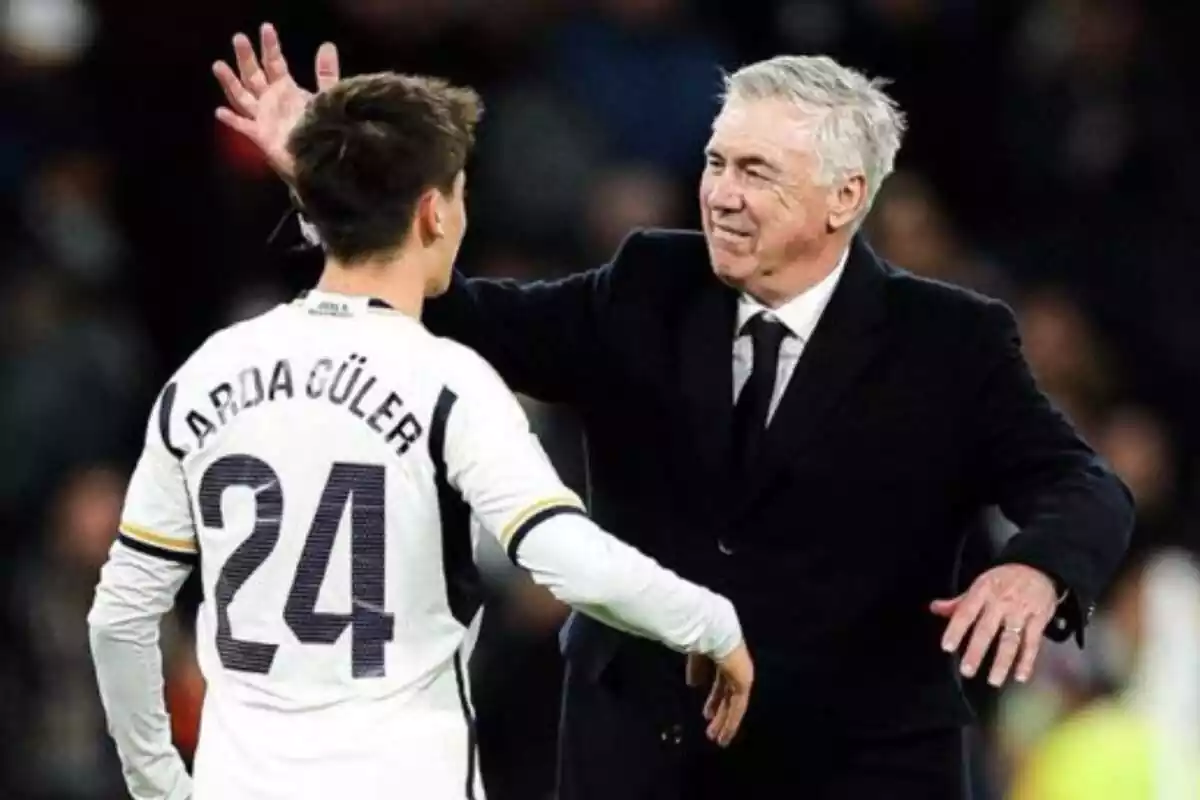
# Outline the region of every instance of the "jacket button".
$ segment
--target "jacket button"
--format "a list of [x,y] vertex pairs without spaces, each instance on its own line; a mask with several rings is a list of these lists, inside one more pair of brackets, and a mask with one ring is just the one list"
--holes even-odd
[[660,739],[665,743],[679,745],[682,741],[682,725],[676,724],[660,732]]
[[722,540],[718,540],[717,545],[717,550],[724,555],[733,555],[734,551],[727,543]]

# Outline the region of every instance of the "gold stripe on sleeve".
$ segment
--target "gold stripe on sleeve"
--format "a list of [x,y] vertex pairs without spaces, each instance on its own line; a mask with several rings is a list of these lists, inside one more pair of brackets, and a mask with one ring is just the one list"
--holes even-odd
[[501,532],[500,541],[503,546],[507,547],[510,541],[517,531],[530,519],[545,509],[556,507],[563,507],[583,511],[583,507],[576,497],[565,495],[544,499],[527,506],[508,523]]
[[182,553],[197,553],[197,548],[194,539],[185,539],[161,535],[143,527],[124,521],[119,526],[120,532],[132,538],[154,546]]

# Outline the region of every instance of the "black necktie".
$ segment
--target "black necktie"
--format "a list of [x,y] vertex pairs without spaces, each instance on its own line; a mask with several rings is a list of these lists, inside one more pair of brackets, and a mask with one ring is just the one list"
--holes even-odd
[[734,439],[742,469],[748,467],[758,453],[767,425],[771,401],[775,388],[777,368],[782,343],[787,335],[787,328],[761,311],[745,323],[741,333],[749,333],[753,343],[753,361],[750,375],[737,399],[734,410]]

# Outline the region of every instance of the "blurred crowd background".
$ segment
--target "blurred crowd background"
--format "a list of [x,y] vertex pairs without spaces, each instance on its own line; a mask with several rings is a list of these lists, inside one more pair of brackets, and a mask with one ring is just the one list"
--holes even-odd
[[[1200,250],[1197,246],[1200,112],[1195,97],[1190,2],[1116,0],[151,0],[0,0],[0,557],[0,799],[104,800],[125,797],[97,698],[87,648],[85,616],[153,397],[173,368],[214,329],[284,299],[316,277],[316,262],[267,244],[287,197],[251,147],[220,128],[211,114],[220,99],[209,64],[230,54],[229,35],[274,20],[297,77],[311,83],[311,55],[325,37],[340,43],[346,73],[390,69],[438,73],[478,87],[489,108],[470,175],[471,230],[460,266],[471,274],[550,278],[599,264],[634,225],[695,226],[695,189],[722,68],[782,52],[822,52],[893,81],[892,91],[910,115],[911,133],[866,230],[875,247],[904,268],[1006,299],[1019,311],[1026,351],[1042,384],[1137,494],[1140,518],[1132,558],[1091,628],[1088,649],[1048,645],[1033,685],[1000,695],[969,685],[979,713],[974,773],[979,798],[1147,799],[1167,740],[1199,798],[1200,666],[1189,660],[1200,634],[1192,555],[1200,539],[1200,413]],[[485,771],[494,800],[548,800],[553,782],[552,751],[558,701],[557,604],[485,552],[494,597],[474,671]],[[196,590],[190,586],[165,634],[168,699],[180,748],[192,752],[202,688],[189,644]],[[529,404],[535,423],[570,483],[586,493],[585,447],[568,414]],[[990,540],[969,545],[963,581],[986,560]]]

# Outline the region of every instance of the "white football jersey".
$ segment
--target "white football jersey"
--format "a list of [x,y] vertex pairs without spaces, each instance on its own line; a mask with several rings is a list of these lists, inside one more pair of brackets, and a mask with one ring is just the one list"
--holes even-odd
[[[432,336],[420,323],[368,298],[312,292],[298,300],[215,334],[183,365],[164,388],[150,416],[144,449],[128,489],[118,541],[102,576],[92,614],[94,657],[110,722],[134,797],[186,797],[183,778],[163,768],[161,733],[136,735],[138,725],[162,714],[123,697],[140,690],[119,683],[120,625],[125,615],[165,611],[193,563],[199,563],[204,596],[197,624],[197,653],[207,688],[195,769],[194,798],[392,798],[402,784],[424,798],[481,798],[464,661],[479,603],[471,516],[556,595],[613,624],[686,650],[723,654],[741,640],[736,618],[725,599],[680,580],[587,522],[580,499],[563,485],[533,435],[515,397],[482,358],[458,344]],[[556,535],[528,536],[568,517]]]

